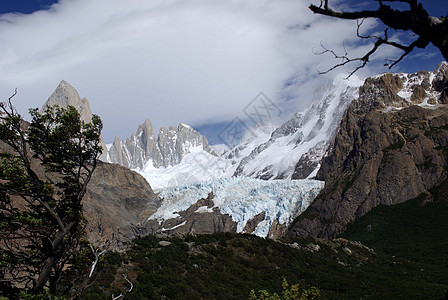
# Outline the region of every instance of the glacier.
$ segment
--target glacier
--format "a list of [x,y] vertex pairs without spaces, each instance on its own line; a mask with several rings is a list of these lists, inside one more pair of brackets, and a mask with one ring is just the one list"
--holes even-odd
[[[359,97],[359,87],[364,83],[354,75],[348,81],[340,74],[334,81],[324,86],[316,92],[314,101],[308,108],[295,114],[280,127],[273,124],[258,124],[241,140],[240,144],[230,149],[223,146],[216,147],[216,151],[205,142],[190,142],[190,138],[182,139],[182,158],[173,163],[162,165],[148,155],[144,165],[135,165],[134,169],[144,177],[163,200],[161,207],[147,220],[156,221],[161,225],[164,221],[183,217],[183,212],[213,191],[213,208],[200,206],[195,213],[211,213],[215,211],[229,215],[236,224],[236,232],[253,231],[245,227],[250,219],[265,217],[256,226],[253,234],[263,237],[267,237],[274,232],[277,224],[287,226],[309,206],[324,186],[324,182],[312,180],[320,168],[320,162],[329,147],[339,127],[343,114],[350,103]],[[176,139],[182,131],[194,129],[181,122],[176,132],[173,128],[171,138]],[[180,148],[163,144],[158,145],[172,155],[177,154]],[[153,136],[151,127],[147,124],[147,128],[148,136]],[[195,134],[193,141],[197,139]]]
[[[178,212],[185,210],[202,198],[206,198],[210,192],[213,192],[214,207],[218,207],[221,213],[230,215],[233,221],[237,222],[237,232],[242,232],[247,222],[259,214],[265,212],[265,219],[257,225],[253,234],[262,237],[267,237],[272,224],[275,220],[280,224],[288,225],[311,204],[324,185],[323,181],[305,179],[301,180],[278,180],[268,181],[245,177],[232,177],[230,178],[221,178],[192,184],[180,185],[159,190],[159,197],[163,198],[162,206],[148,219],[160,221],[179,217]],[[198,208],[203,213],[207,212],[207,208]]]

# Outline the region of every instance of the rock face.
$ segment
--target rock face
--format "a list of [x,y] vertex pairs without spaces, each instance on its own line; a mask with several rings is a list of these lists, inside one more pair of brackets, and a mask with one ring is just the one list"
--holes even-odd
[[151,163],[154,168],[178,165],[185,155],[189,153],[190,149],[195,147],[199,147],[211,154],[216,155],[210,147],[206,138],[187,124],[180,123],[177,127],[161,128],[157,137],[154,134],[150,120],[146,119],[144,123],[139,126],[136,133],[121,143],[117,136],[109,152],[110,161],[132,169],[136,169],[143,170],[148,163]]
[[92,118],[92,114],[89,103],[87,98],[81,98],[75,88],[70,85],[69,83],[64,80],[62,80],[56,89],[53,93],[48,99],[43,106],[41,110],[41,114],[47,107],[51,107],[57,105],[60,107],[65,108],[69,106],[73,106],[77,109],[80,114],[80,119],[86,122],[91,122]]
[[[56,89],[53,93],[44,104],[41,109],[41,114],[47,107],[51,107],[56,105],[62,108],[67,108],[68,106],[72,106],[76,108],[80,114],[80,119],[85,122],[92,122],[92,114],[89,103],[87,98],[81,98],[75,88],[71,86],[68,82],[62,80]],[[107,148],[105,143],[102,137],[100,137],[100,141],[103,151],[100,160],[107,161]]]
[[213,197],[213,193],[209,193],[208,197],[199,200],[184,211],[178,212],[179,216],[177,218],[165,220],[161,222],[154,220],[148,220],[146,226],[150,233],[185,234],[209,234],[219,232],[237,232],[237,223],[233,221],[230,215],[221,213],[219,208],[214,207]]
[[343,231],[348,223],[363,215],[380,204],[389,205],[400,203],[418,196],[444,184],[447,179],[448,127],[448,107],[446,102],[444,89],[447,85],[448,63],[442,63],[436,71],[411,74],[387,74],[366,80],[360,91],[359,99],[353,102],[345,114],[329,155],[323,161],[316,178],[326,182],[325,187],[304,213],[296,219],[289,229],[289,236],[308,236],[331,237]]
[[[126,247],[125,243],[130,241],[138,235],[150,233],[143,224],[161,205],[161,199],[156,195],[143,177],[137,173],[119,165],[99,162],[87,187],[86,193],[82,201],[84,217],[87,219],[86,226],[87,237],[94,245],[98,245],[108,244],[108,250],[120,250]],[[40,178],[47,176],[56,176],[51,173],[45,173],[43,166],[36,160],[31,161],[33,169]],[[11,148],[0,141],[0,152],[12,152]],[[17,202],[20,208],[20,202]]]
[[246,176],[263,179],[303,179],[314,176],[320,166],[320,161],[328,147],[330,141],[334,138],[343,114],[352,100],[356,99],[361,81],[355,77],[345,80],[341,75],[327,87],[322,87],[316,100],[311,107],[304,111],[296,113],[293,117],[281,126],[273,131],[269,140],[254,148],[250,154],[241,160],[233,175],[238,176]]
[[137,173],[119,165],[106,163],[100,163],[97,167],[88,185],[86,194],[83,200],[83,205],[84,215],[88,221],[87,226],[87,232],[89,240],[95,243],[103,243],[107,241],[111,242],[111,249],[119,249],[123,247],[125,242],[130,241],[138,235],[148,233],[143,224],[148,217],[155,212],[160,205],[161,201],[154,193],[149,185],[143,177]]

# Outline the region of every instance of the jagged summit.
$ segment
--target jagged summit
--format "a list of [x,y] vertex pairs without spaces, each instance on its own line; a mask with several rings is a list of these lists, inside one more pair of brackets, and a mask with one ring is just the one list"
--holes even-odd
[[[131,169],[143,170],[148,164],[156,167],[164,167],[177,165],[190,150],[194,148],[199,148],[211,155],[216,156],[215,152],[211,149],[206,138],[187,124],[181,123],[176,127],[161,128],[157,137],[155,136],[152,124],[150,119],[146,119],[142,124],[138,126],[136,133],[124,141],[120,141],[117,136],[109,150],[101,137],[101,145],[104,150],[100,160],[116,163]],[[88,98],[81,98],[76,89],[66,81],[62,80],[53,93],[41,108],[41,112],[47,107],[56,105],[63,108],[70,106],[74,106],[79,112],[83,121],[90,122],[92,119],[92,114],[89,103]]]
[[87,98],[81,98],[78,93],[76,89],[63,79],[53,93],[48,99],[43,106],[41,112],[47,107],[57,105],[60,107],[65,108],[69,106],[73,106],[77,109],[80,114],[83,121],[90,122],[92,118],[92,114],[89,103]]
[[146,118],[144,123],[138,126],[137,135],[138,136],[143,133],[145,133],[147,137],[153,136],[154,134],[152,124],[150,120],[151,119]]
[[216,155],[210,147],[206,138],[190,126],[181,123],[176,127],[172,126],[168,128],[161,127],[156,138],[150,119],[146,119],[144,123],[138,126],[137,132],[127,139],[120,142],[118,138],[115,139],[113,144],[109,151],[110,161],[132,169],[143,170],[149,165],[155,168],[173,166],[179,164],[184,157],[189,153],[192,148],[199,148],[212,155]]

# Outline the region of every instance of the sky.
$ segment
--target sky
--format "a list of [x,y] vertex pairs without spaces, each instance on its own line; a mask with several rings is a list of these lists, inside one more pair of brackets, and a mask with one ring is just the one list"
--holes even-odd
[[[111,0],[0,0],[0,98],[6,100],[18,87],[18,94],[14,99],[16,107],[26,117],[28,108],[41,106],[52,93],[61,80],[65,80],[77,89],[81,97],[88,98],[92,111],[100,116],[104,123],[103,136],[106,142],[112,142],[115,136],[124,139],[130,136],[146,118],[150,119],[156,132],[161,127],[186,123],[203,132],[212,143],[219,143],[219,133],[233,120],[247,120],[247,110],[258,103],[260,92],[276,107],[274,122],[284,121],[295,112],[308,106],[313,99],[314,91],[319,85],[325,84],[339,73],[353,71],[353,64],[324,76],[317,73],[330,67],[336,62],[331,55],[315,55],[321,44],[336,51],[343,51],[343,43],[352,56],[366,52],[369,46],[356,40],[356,23],[313,14],[308,8],[310,3],[318,4],[319,0]],[[393,72],[412,72],[435,69],[442,58],[437,48],[430,47],[416,52],[394,68]],[[398,57],[399,53],[389,48],[377,55],[369,66],[357,73],[360,78],[389,71],[382,66],[386,57]],[[422,3],[430,14],[436,16],[447,15],[448,1],[428,0]],[[334,4],[340,7],[365,7],[377,1],[338,1]],[[376,30],[377,22],[369,21],[364,24],[364,30]],[[395,39],[406,39],[402,35],[396,34]]]

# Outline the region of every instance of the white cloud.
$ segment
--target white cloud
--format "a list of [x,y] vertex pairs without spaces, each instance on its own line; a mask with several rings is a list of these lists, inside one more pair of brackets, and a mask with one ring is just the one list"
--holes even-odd
[[[41,106],[63,78],[76,88],[82,97],[88,97],[93,112],[99,114],[104,122],[103,137],[110,142],[116,134],[122,139],[128,137],[144,119],[149,117],[155,127],[173,125],[183,122],[197,125],[207,122],[217,122],[233,119],[261,91],[279,103],[280,107],[288,109],[286,116],[305,106],[317,81],[315,65],[329,66],[335,63],[332,56],[317,56],[312,52],[323,40],[328,47],[340,48],[342,40],[354,39],[356,27],[352,22],[340,21],[314,15],[308,10],[309,1],[285,0],[278,1],[260,0],[176,0],[62,0],[47,11],[40,11],[30,15],[4,15],[0,17],[0,90],[3,100],[11,94],[16,86],[20,89],[15,104],[24,113],[27,108]],[[285,93],[302,99],[280,103]],[[286,89],[282,88],[287,80],[296,78],[296,84]]]

